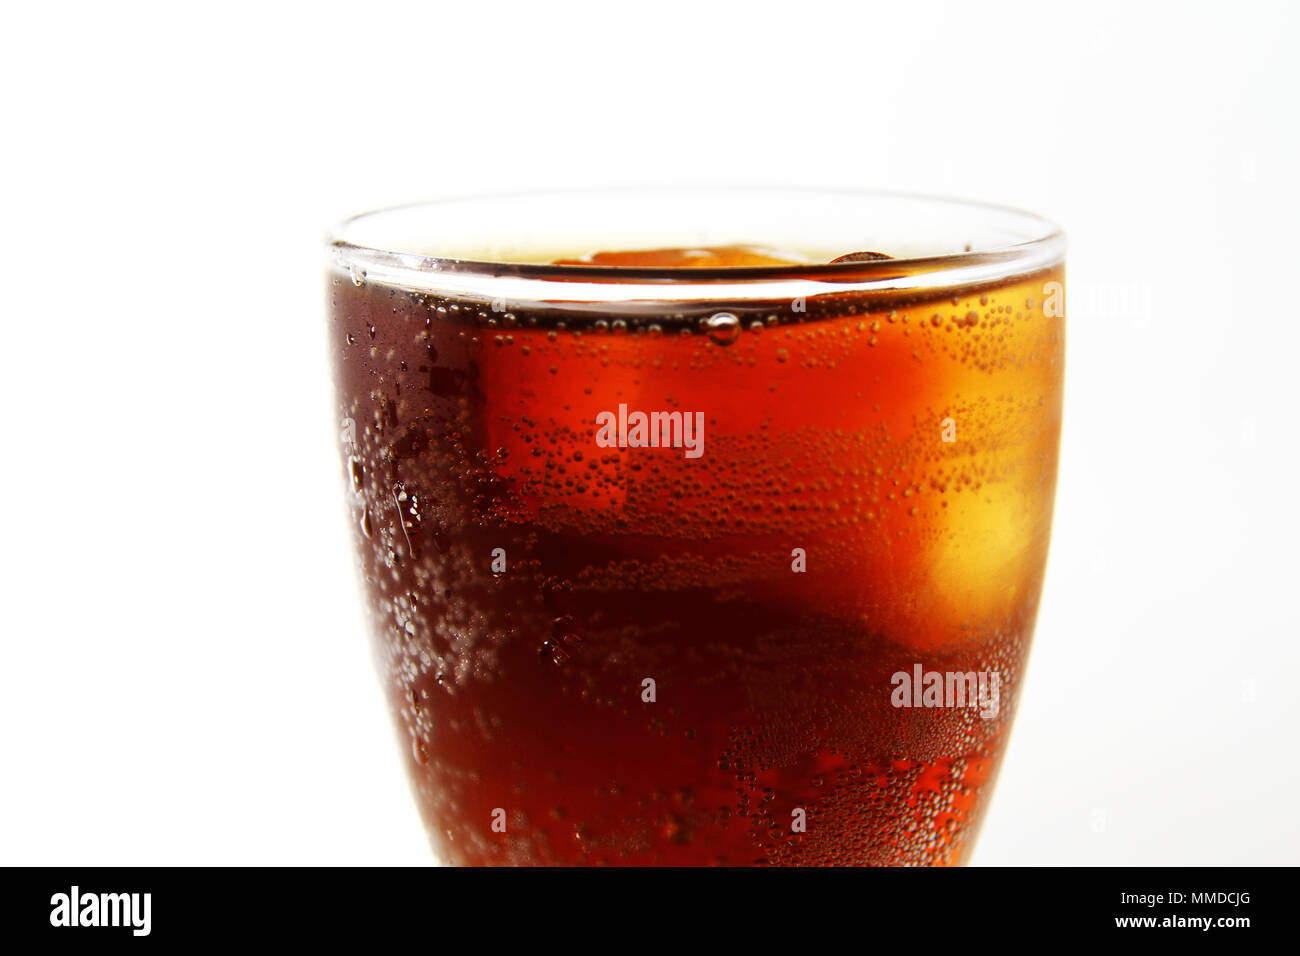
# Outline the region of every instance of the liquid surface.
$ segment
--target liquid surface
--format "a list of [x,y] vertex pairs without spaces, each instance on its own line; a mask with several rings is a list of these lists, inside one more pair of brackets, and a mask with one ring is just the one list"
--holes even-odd
[[702,248],[672,248],[594,253],[581,257],[556,259],[553,264],[637,267],[698,268],[723,268],[795,265],[811,261],[794,253],[737,245],[733,246]]
[[[1050,527],[1060,416],[1065,321],[1047,303],[1058,271],[934,300],[827,296],[657,317],[583,316],[425,295],[337,276],[331,280],[332,338],[346,477],[380,669],[408,755],[411,779],[431,843],[444,861],[469,864],[954,864],[967,856],[1007,738],[1037,607]],[[1001,686],[996,716],[972,707],[894,707],[895,674],[997,672]],[[625,413],[703,415],[700,456],[681,445],[600,445],[598,421]],[[756,253],[730,250],[652,250],[692,262]]]

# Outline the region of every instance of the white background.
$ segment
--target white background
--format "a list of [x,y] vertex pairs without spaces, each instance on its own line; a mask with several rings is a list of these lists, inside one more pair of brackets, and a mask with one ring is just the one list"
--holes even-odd
[[685,182],[866,186],[965,196],[1023,206],[1064,222],[1071,236],[1067,416],[1053,553],[1026,694],[976,864],[1293,863],[1299,850],[1298,677],[1296,380],[1300,375],[1296,6],[1283,4],[989,4],[494,4],[11,6],[0,34],[0,267],[3,271],[3,566],[0,570],[0,863],[423,863],[429,861],[365,644],[341,499],[323,336],[322,230],[339,216],[405,200],[534,186]]

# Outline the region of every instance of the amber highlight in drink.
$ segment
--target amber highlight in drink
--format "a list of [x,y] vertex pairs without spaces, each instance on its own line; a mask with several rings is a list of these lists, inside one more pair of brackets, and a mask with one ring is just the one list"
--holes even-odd
[[[337,269],[330,279],[331,337],[351,510],[380,668],[402,737],[420,812],[438,858],[456,864],[958,864],[967,858],[1007,740],[1039,599],[1050,528],[1060,423],[1064,335],[1060,266],[934,294],[916,290],[591,310],[422,292]],[[619,411],[703,413],[703,454],[691,459],[678,446],[598,446],[597,416]],[[972,706],[894,706],[895,674],[995,672],[1001,684],[996,716]]]

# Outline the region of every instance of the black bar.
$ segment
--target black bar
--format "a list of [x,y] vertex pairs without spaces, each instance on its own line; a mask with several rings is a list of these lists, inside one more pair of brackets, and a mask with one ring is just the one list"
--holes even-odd
[[[892,929],[912,938],[918,950],[996,940],[1092,939],[1185,940],[1197,937],[1228,946],[1243,942],[1259,927],[1286,932],[1294,917],[1282,913],[1295,878],[1287,869],[1176,868],[893,870],[776,874],[752,870],[615,873],[568,872],[549,876],[500,870],[197,868],[8,869],[6,882],[14,889],[0,896],[0,917],[9,936],[40,935],[47,943],[69,935],[91,944],[115,938],[143,946],[146,939],[210,943],[281,939],[298,944],[358,939],[375,944],[421,942],[420,948],[441,948],[466,933],[471,944],[498,941],[504,933],[533,934],[533,945],[563,945],[564,938],[584,949],[598,938],[590,934],[624,927],[630,941],[644,931],[677,948],[712,938],[693,936],[700,923],[740,936],[783,928],[815,933],[836,928],[865,943]],[[85,916],[118,913],[118,926],[51,925],[66,918],[74,885]],[[119,895],[100,906],[101,894],[139,894],[129,902]],[[148,893],[148,934],[144,935],[143,900]],[[59,913],[60,896],[69,904]]]

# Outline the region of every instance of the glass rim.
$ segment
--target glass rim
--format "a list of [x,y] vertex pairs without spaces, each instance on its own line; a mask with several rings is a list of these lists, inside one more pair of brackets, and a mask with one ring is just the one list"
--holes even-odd
[[[566,283],[564,299],[583,298],[585,289],[593,299],[681,299],[726,296],[742,298],[788,292],[791,284],[816,283],[819,292],[853,291],[926,292],[990,283],[1033,274],[1063,263],[1067,235],[1054,221],[1013,206],[944,196],[888,190],[785,186],[616,186],[556,189],[530,189],[499,193],[471,194],[387,206],[342,219],[326,231],[325,243],[335,270],[417,292],[491,295],[502,280],[512,280],[512,298],[549,298],[555,294],[555,283]],[[386,216],[510,201],[614,199],[619,196],[690,198],[708,195],[738,196],[748,193],[756,197],[820,197],[912,203],[933,208],[948,208],[1016,221],[1028,238],[959,252],[859,261],[728,267],[687,268],[666,266],[636,267],[569,263],[559,264],[406,252],[353,238],[358,228]]]

